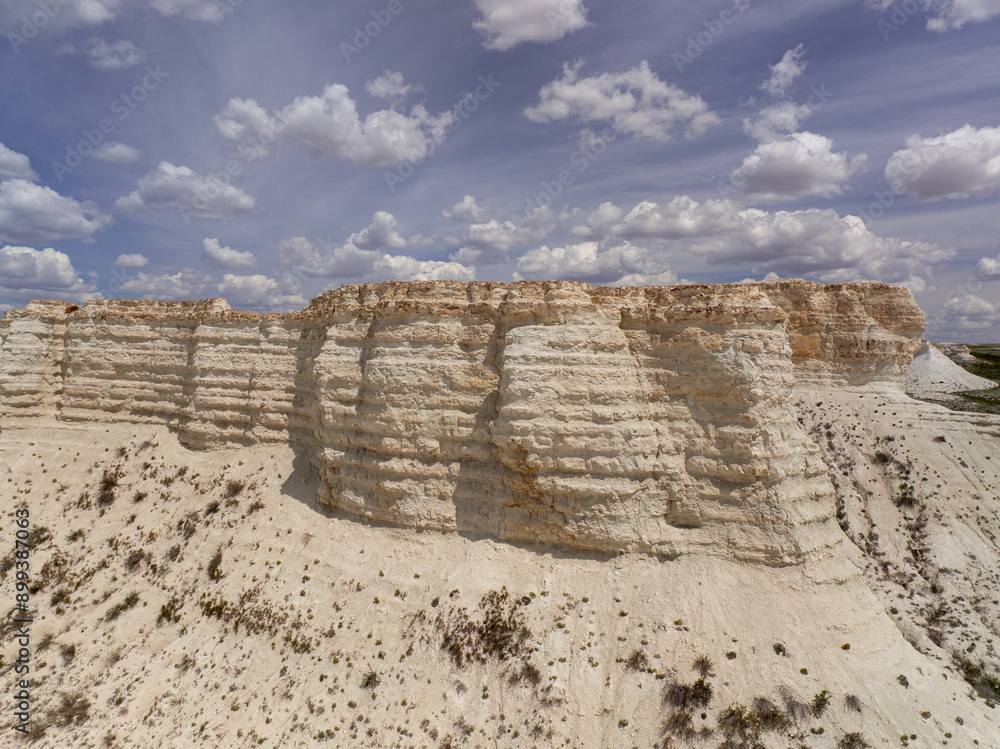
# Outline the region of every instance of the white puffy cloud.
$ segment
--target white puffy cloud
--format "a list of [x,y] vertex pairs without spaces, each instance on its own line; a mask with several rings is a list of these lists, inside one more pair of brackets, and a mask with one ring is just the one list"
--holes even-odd
[[[109,43],[102,38],[92,38],[82,43],[79,52],[87,57],[88,62],[96,69],[102,71],[115,71],[138,65],[146,59],[146,52],[138,48],[129,40],[121,40]],[[75,48],[71,48],[67,51],[75,51]]]
[[784,135],[791,134],[798,130],[800,123],[812,113],[812,109],[807,105],[799,105],[792,102],[786,101],[762,109],[756,117],[745,119],[743,124],[745,132],[761,142],[767,142],[778,140]]
[[408,115],[392,108],[369,113],[362,121],[345,85],[331,83],[319,96],[300,96],[287,106],[271,115],[253,99],[232,99],[214,121],[219,135],[234,144],[229,152],[240,158],[254,160],[269,155],[274,141],[281,137],[291,138],[317,153],[371,167],[391,166],[405,160],[417,163],[432,152],[444,139],[448,130],[456,120],[456,113],[449,111],[433,117],[422,104],[412,107]]
[[147,266],[150,260],[140,253],[135,253],[133,254],[120,254],[113,264],[117,267],[128,268],[139,268]]
[[907,147],[892,154],[885,169],[885,178],[897,193],[910,193],[921,199],[960,198],[988,195],[1000,187],[1000,127],[984,127],[978,129],[967,124],[959,129],[937,137],[921,138],[917,135],[910,136],[905,143]]
[[192,269],[171,269],[155,268],[149,272],[141,272],[121,283],[119,290],[127,294],[136,295],[143,299],[177,301],[201,299],[206,288],[214,286],[215,282],[212,277]]
[[496,219],[470,224],[463,241],[466,245],[450,256],[450,260],[466,265],[474,265],[498,263],[507,261],[509,249],[540,242],[553,232],[567,216],[558,214],[547,204],[528,210],[524,216],[515,216],[502,222]]
[[427,260],[423,261],[407,256],[394,255],[378,250],[362,250],[349,241],[338,247],[322,246],[318,247],[305,237],[293,237],[282,240],[277,249],[279,268],[308,277],[341,278],[359,282],[426,280],[442,280],[449,279],[467,281],[475,279],[475,270],[456,262]]
[[383,253],[373,264],[372,270],[373,280],[418,281],[443,280],[475,281],[475,269],[453,262],[435,261],[431,260],[421,261],[409,256],[394,256]]
[[396,231],[397,221],[391,213],[384,211],[377,211],[374,215],[371,224],[364,229],[351,235],[347,241],[362,250],[368,250],[390,248],[403,248],[407,247],[407,241]]
[[138,179],[138,189],[118,199],[115,204],[116,209],[127,212],[153,211],[175,208],[186,214],[198,218],[219,219],[252,210],[255,206],[254,198],[235,186],[226,184],[215,176],[203,177],[186,166],[176,166],[164,160],[155,170]]
[[476,5],[483,16],[473,23],[473,28],[483,34],[485,48],[501,51],[507,50],[523,42],[550,42],[561,38],[587,25],[586,10],[582,0],[476,0]]
[[804,45],[800,44],[796,48],[786,51],[781,59],[777,64],[770,66],[771,74],[770,78],[761,85],[761,89],[774,96],[784,96],[792,84],[804,71],[806,63],[802,61],[805,51]]
[[941,306],[944,313],[944,322],[947,327],[957,330],[979,330],[996,328],[1000,323],[1000,307],[974,294],[951,297]]
[[692,244],[688,249],[706,257],[709,263],[750,263],[756,272],[773,270],[792,275],[816,275],[824,281],[841,281],[867,277],[892,282],[906,282],[919,275],[931,275],[932,267],[955,256],[953,250],[927,243],[880,237],[869,231],[861,219],[850,215],[841,217],[831,209],[810,209],[802,211],[781,211],[770,213],[754,208],[739,211],[739,226],[735,231]]
[[749,195],[759,202],[772,202],[812,196],[828,197],[841,194],[844,185],[852,175],[864,169],[867,164],[867,154],[860,154],[849,158],[846,152],[833,153],[833,140],[810,132],[796,132],[778,140],[763,143],[730,175],[734,185],[743,185]]
[[23,179],[14,179],[0,183],[0,241],[44,244],[60,239],[75,237],[88,237],[110,225],[112,221],[111,216],[101,213],[96,204],[88,201],[80,202],[68,197],[61,196],[49,187],[40,186]]
[[[845,152],[833,152],[833,140],[815,133],[798,130],[802,122],[825,100],[820,96],[818,104],[798,104],[785,99],[762,109],[754,116],[743,120],[744,131],[759,142],[758,147],[731,173],[729,184],[723,188],[723,195],[742,187],[754,202],[764,203],[799,199],[805,197],[828,197],[841,194],[849,179],[867,166],[868,156],[862,153],[851,157]],[[803,45],[787,51],[779,63],[771,67],[771,77],[760,87],[777,97],[782,97],[805,68]]]
[[74,268],[68,254],[49,248],[38,250],[29,247],[8,245],[0,248],[0,291],[19,301],[26,301],[32,298],[59,298],[77,302],[100,297],[94,284],[83,279]]
[[685,251],[702,257],[710,264],[750,265],[754,272],[779,271],[784,274],[811,275],[830,281],[865,277],[918,285],[920,276],[930,276],[934,266],[954,257],[954,250],[926,243],[881,237],[870,232],[860,218],[851,215],[842,217],[831,209],[769,212],[756,208],[742,208],[732,201],[710,200],[700,204],[685,195],[662,204],[643,202],[627,213],[611,203],[602,204],[588,219],[585,226],[574,227],[572,233],[577,237],[602,240],[602,247],[626,240],[655,244],[674,252]]
[[221,246],[217,238],[204,238],[202,260],[211,267],[234,270],[253,269],[257,264],[256,257],[249,251],[243,252],[235,250],[227,246]]
[[491,208],[484,206],[478,206],[476,199],[472,196],[467,194],[451,208],[442,210],[441,215],[446,219],[461,223],[483,223],[489,221],[492,216]]
[[107,162],[116,163],[135,163],[140,157],[141,153],[139,149],[117,142],[106,142],[97,148],[94,152],[94,157]]
[[637,247],[628,242],[606,246],[594,241],[552,248],[544,246],[526,252],[518,259],[515,280],[571,280],[584,281],[597,285],[670,285],[678,283],[676,278],[665,259],[648,249]]
[[723,200],[709,200],[699,203],[687,196],[678,196],[667,203],[659,204],[649,201],[639,203],[623,217],[622,210],[610,202],[604,203],[588,217],[586,226],[576,226],[571,231],[572,235],[582,238],[602,238],[611,236],[623,239],[650,238],[662,240],[715,234],[728,229],[734,229],[738,224],[737,210],[734,204]]
[[259,274],[249,275],[239,275],[226,273],[217,287],[222,296],[235,308],[269,311],[279,308],[299,309],[305,306],[307,301],[294,284]]
[[30,181],[37,181],[39,178],[38,174],[31,168],[29,157],[23,154],[14,151],[8,148],[2,143],[0,143],[0,179],[22,179]]
[[984,280],[995,280],[1000,279],[1000,253],[995,257],[985,257],[980,259],[977,264],[977,275]]
[[622,73],[607,73],[582,79],[577,75],[581,65],[564,65],[562,77],[543,86],[539,93],[540,103],[523,111],[531,121],[545,123],[571,118],[581,122],[610,121],[617,132],[658,142],[668,141],[676,128],[684,126],[687,137],[696,137],[721,120],[703,100],[659,79],[645,60],[638,65]]
[[380,76],[366,83],[366,90],[370,95],[391,101],[397,101],[403,99],[413,87],[411,84],[405,84],[403,74],[399,72],[391,72],[387,70]]

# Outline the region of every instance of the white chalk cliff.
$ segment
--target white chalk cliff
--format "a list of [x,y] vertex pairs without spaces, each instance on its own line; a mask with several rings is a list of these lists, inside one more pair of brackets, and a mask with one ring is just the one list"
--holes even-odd
[[7,423],[46,415],[63,421],[165,423],[189,446],[208,449],[236,443],[291,442],[304,452],[322,476],[321,502],[340,511],[392,524],[604,552],[643,551],[672,556],[695,551],[772,564],[790,564],[824,556],[843,537],[834,519],[834,490],[818,448],[798,424],[792,404],[794,387],[900,383],[919,345],[925,319],[907,289],[874,282],[823,285],[794,279],[768,283],[611,289],[570,282],[524,283],[413,282],[343,287],[320,296],[299,313],[262,315],[233,311],[223,299],[194,302],[93,301],[82,306],[40,301],[5,315],[1,324],[0,417]]

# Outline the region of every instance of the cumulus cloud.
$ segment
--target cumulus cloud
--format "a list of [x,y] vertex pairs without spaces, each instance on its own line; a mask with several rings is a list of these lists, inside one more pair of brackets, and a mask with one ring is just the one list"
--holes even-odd
[[124,280],[119,289],[126,294],[135,295],[143,299],[176,301],[191,300],[202,298],[205,289],[214,286],[215,281],[212,277],[192,269],[171,269],[155,268],[149,272],[140,272],[135,277]]
[[235,250],[227,246],[221,246],[217,238],[204,238],[202,260],[211,267],[234,270],[253,269],[257,264],[256,257],[250,252],[243,252]]
[[992,329],[1000,325],[1000,307],[974,294],[969,294],[965,296],[949,298],[942,307],[944,314],[944,321],[948,327],[958,330],[975,330]]
[[396,231],[397,221],[391,213],[384,211],[377,211],[374,215],[372,221],[369,226],[353,234],[348,238],[348,242],[360,249],[365,250],[392,248],[403,248],[407,247],[407,241]]
[[1000,187],[1000,127],[977,128],[967,125],[939,137],[921,138],[917,135],[910,136],[905,143],[907,147],[892,154],[885,169],[885,178],[896,192],[912,194],[921,199],[982,197],[990,194]]
[[111,216],[101,213],[96,204],[88,201],[80,202],[68,197],[61,196],[49,187],[40,186],[23,179],[13,179],[0,183],[0,241],[33,244],[45,244],[60,239],[76,237],[88,237],[110,225],[112,221]]
[[373,262],[372,273],[374,280],[419,281],[442,280],[471,281],[475,280],[475,269],[465,266],[460,263],[428,260],[421,261],[409,256],[395,256],[383,254]]
[[205,177],[184,166],[176,166],[164,160],[155,170],[138,179],[138,189],[118,199],[115,204],[115,209],[127,212],[140,212],[176,208],[186,215],[208,219],[220,219],[253,210],[255,206],[254,198],[233,185],[228,185],[214,176]]
[[226,273],[217,287],[220,294],[235,308],[268,311],[280,308],[289,309],[298,309],[304,307],[307,301],[296,287],[288,282],[259,274],[249,275],[239,275]]
[[404,99],[413,86],[405,83],[401,72],[391,72],[387,70],[380,76],[366,83],[366,91],[373,96],[394,102]]
[[675,128],[684,126],[688,138],[702,135],[708,127],[721,121],[700,97],[688,94],[679,88],[663,81],[650,69],[647,60],[638,65],[622,73],[608,73],[586,78],[579,78],[580,63],[564,66],[562,77],[543,86],[539,94],[539,104],[524,110],[524,114],[534,122],[546,123],[572,118],[579,122],[610,121],[617,132],[657,142],[669,141]]
[[476,0],[477,7],[483,15],[473,23],[473,28],[484,36],[484,46],[489,49],[505,51],[523,42],[550,42],[585,27],[588,23],[586,17],[587,10],[582,0]]
[[845,184],[853,174],[863,170],[867,164],[867,154],[860,154],[849,158],[846,152],[833,152],[833,141],[827,137],[808,132],[797,132],[782,139],[760,144],[730,176],[734,184],[743,184],[747,193],[759,202],[771,202],[796,199],[809,196],[828,197],[841,194]]
[[136,253],[134,254],[120,254],[114,263],[115,267],[130,268],[138,268],[145,267],[150,261],[142,254]]
[[14,151],[8,148],[2,143],[0,143],[0,179],[22,179],[30,181],[37,181],[39,178],[38,174],[31,168],[29,157],[23,154]]
[[985,257],[980,259],[977,264],[977,275],[984,280],[995,280],[1000,279],[1000,253],[995,257]]
[[570,232],[576,237],[595,239],[614,237],[624,239],[651,238],[661,240],[710,235],[735,228],[738,224],[737,208],[732,202],[721,200],[709,200],[701,204],[687,196],[679,196],[663,204],[646,201],[641,202],[625,215],[621,209],[609,202],[604,203],[588,217],[586,226],[575,226]]
[[841,216],[831,209],[769,212],[756,208],[743,208],[731,201],[711,200],[699,203],[684,195],[662,204],[643,202],[627,213],[611,203],[604,203],[587,219],[587,223],[572,230],[574,236],[602,241],[602,246],[613,247],[615,242],[626,240],[655,244],[673,252],[686,251],[702,257],[710,264],[749,265],[756,272],[780,271],[784,274],[810,275],[830,281],[869,277],[894,282],[918,284],[921,277],[930,276],[934,266],[954,257],[954,250],[927,243],[881,237],[869,231],[859,217]]
[[35,298],[58,298],[78,302],[100,297],[94,284],[83,279],[74,268],[68,254],[49,248],[38,250],[29,247],[8,245],[0,248],[0,291],[19,302]]
[[770,78],[761,85],[761,89],[774,96],[784,96],[796,79],[802,75],[806,66],[802,59],[805,53],[804,45],[800,44],[795,48],[785,52],[782,58],[777,64],[770,66],[771,74]]
[[605,246],[595,241],[551,248],[544,246],[526,252],[518,259],[515,280],[552,280],[557,279],[583,281],[597,285],[671,285],[677,283],[677,279],[662,256],[648,249],[637,247],[628,242]]
[[133,163],[137,161],[141,154],[140,150],[122,143],[116,142],[106,142],[100,146],[95,150],[93,155],[100,160],[113,163]]
[[558,227],[568,216],[559,214],[546,204],[527,211],[524,216],[517,216],[501,221],[493,219],[470,224],[463,240],[465,245],[449,257],[450,260],[466,265],[479,265],[506,262],[510,250],[515,247],[525,246],[542,241]]
[[[423,105],[415,105],[408,115],[393,108],[371,112],[362,120],[346,86],[331,83],[317,96],[301,96],[282,109],[270,114],[253,99],[231,99],[221,113],[213,118],[219,136],[234,144],[229,153],[249,161],[269,156],[275,140],[284,136],[296,141],[317,153],[371,167],[391,166],[405,160],[418,162],[432,152],[444,139],[448,130],[456,120],[456,113],[449,111],[433,117]],[[403,85],[401,74],[398,79],[380,86]]]
[[489,221],[492,217],[490,208],[478,205],[476,199],[472,196],[467,194],[451,208],[442,210],[441,214],[445,219],[461,223],[483,223]]
[[129,40],[121,40],[109,43],[104,38],[91,38],[82,43],[78,49],[72,45],[63,49],[68,52],[76,52],[85,56],[90,64],[99,71],[115,71],[120,70],[138,65],[146,59],[146,52],[138,48]]
[[[744,131],[758,141],[758,146],[730,175],[729,184],[722,187],[724,195],[741,187],[754,202],[764,203],[812,197],[829,197],[841,194],[850,178],[867,167],[868,157],[863,153],[851,157],[845,152],[834,152],[832,140],[819,134],[799,130],[800,125],[825,100],[826,90],[822,87],[807,104],[797,104],[786,99],[761,109],[755,116],[746,118],[743,123]],[[771,67],[771,77],[760,87],[776,97],[784,97],[788,89],[804,70],[804,47],[800,45],[785,54],[779,63]]]

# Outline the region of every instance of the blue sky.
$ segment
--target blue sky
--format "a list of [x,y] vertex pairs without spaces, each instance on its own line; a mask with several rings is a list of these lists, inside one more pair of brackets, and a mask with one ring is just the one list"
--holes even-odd
[[227,298],[237,308],[265,311],[297,310],[318,293],[341,284],[413,279],[514,280],[574,279],[605,285],[731,282],[777,275],[834,281],[870,278],[908,285],[928,315],[932,340],[995,341],[1000,320],[1000,0],[728,0],[699,3],[591,0],[361,0],[346,2],[237,0],[6,0],[0,20],[0,310],[22,306],[30,298]]

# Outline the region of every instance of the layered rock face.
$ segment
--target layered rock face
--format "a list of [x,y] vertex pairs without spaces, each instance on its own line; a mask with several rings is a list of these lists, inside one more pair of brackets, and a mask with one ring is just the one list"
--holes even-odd
[[1,323],[0,414],[7,420],[44,415],[70,420],[168,423],[191,447],[206,448],[233,442],[291,441],[303,450],[322,477],[321,500],[333,509],[391,524],[603,552],[643,551],[672,556],[695,550],[780,565],[823,555],[839,539],[831,485],[816,447],[800,428],[788,400],[797,378],[851,383],[900,379],[919,344],[924,318],[907,290],[873,282],[827,285],[787,280],[757,284],[611,289],[570,282],[514,283],[413,282],[344,287],[318,297],[302,312],[284,315],[235,312],[222,300],[176,303],[97,301],[83,307],[43,301],[6,315]]

